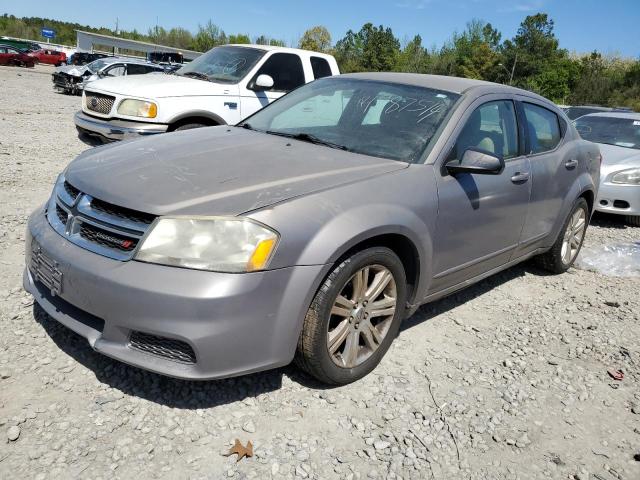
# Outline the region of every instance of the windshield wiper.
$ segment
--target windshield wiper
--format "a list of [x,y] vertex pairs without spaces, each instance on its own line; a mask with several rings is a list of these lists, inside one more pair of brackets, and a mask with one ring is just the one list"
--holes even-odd
[[187,72],[180,75],[185,76],[192,76],[192,77],[208,81],[211,81],[208,75],[204,74],[205,73],[198,72],[192,71],[194,72]]
[[253,130],[253,128],[250,124],[245,122],[245,123],[240,124],[239,127],[249,130]]
[[350,149],[345,146],[321,139],[320,138],[308,133],[289,133],[268,130],[264,133],[281,136],[319,145],[327,146],[328,147],[347,151]]

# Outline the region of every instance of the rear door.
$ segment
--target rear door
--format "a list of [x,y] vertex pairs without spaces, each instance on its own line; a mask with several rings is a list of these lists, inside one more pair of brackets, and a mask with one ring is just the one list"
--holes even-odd
[[580,153],[577,142],[565,142],[564,138],[567,128],[565,121],[543,103],[528,97],[519,97],[519,115],[526,131],[526,152],[531,166],[532,182],[531,198],[527,220],[522,232],[521,247],[522,253],[537,247],[539,242],[546,239],[553,228],[565,198],[579,175],[580,167],[579,163]]
[[[518,246],[528,207],[531,186],[529,160],[523,153],[514,99],[495,95],[480,97],[469,107],[462,122],[462,127],[455,135],[455,143],[449,154],[436,166],[437,170],[438,206],[439,210],[434,245],[434,279],[429,293],[433,293],[458,284],[507,263]],[[470,147],[479,148],[503,158],[505,162],[505,169],[499,175],[485,175],[465,173],[452,176],[443,167],[445,163],[461,158],[465,150]]]

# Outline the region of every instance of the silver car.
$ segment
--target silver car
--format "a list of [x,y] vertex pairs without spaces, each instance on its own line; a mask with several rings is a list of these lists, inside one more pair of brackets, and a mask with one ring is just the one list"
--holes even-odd
[[421,306],[534,256],[551,272],[562,273],[572,265],[583,241],[599,185],[599,151],[595,144],[582,140],[564,114],[550,101],[523,90],[475,80],[410,74],[375,73],[345,75],[321,79],[290,93],[234,127],[224,126],[190,130],[87,150],[72,162],[58,178],[50,200],[31,215],[28,226],[24,286],[47,313],[85,338],[96,351],[138,367],[185,379],[214,379],[278,367],[293,361],[326,384],[345,384],[370,373],[388,350],[403,320]]
[[74,65],[68,65],[57,67],[52,75],[52,79],[54,90],[69,94],[81,94],[85,87],[90,83],[102,78],[123,76],[128,75],[136,75],[157,72],[165,72],[165,66],[152,63],[145,60],[127,57],[107,57],[95,60],[88,64],[80,66]]
[[601,178],[599,192],[595,207],[597,211],[625,216],[628,223],[635,226],[640,226],[640,113],[609,112],[605,113],[590,114],[577,119],[575,125],[582,138],[597,143],[602,154]]

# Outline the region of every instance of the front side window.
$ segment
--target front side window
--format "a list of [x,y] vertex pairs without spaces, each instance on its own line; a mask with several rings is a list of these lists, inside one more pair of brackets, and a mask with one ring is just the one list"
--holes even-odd
[[558,116],[553,112],[543,107],[529,103],[523,103],[525,117],[526,123],[525,127],[528,133],[530,145],[529,150],[531,154],[541,153],[555,149],[561,140],[561,131]]
[[269,57],[257,73],[255,77],[256,78],[263,73],[272,77],[274,84],[270,90],[288,92],[304,84],[305,80],[302,63],[298,55],[286,53],[277,53]]
[[177,71],[176,75],[184,76],[225,83],[238,83],[253,68],[260,58],[262,58],[266,52],[263,50],[249,47],[227,46],[222,46],[211,49]]
[[129,75],[133,75],[144,74],[150,71],[147,66],[143,65],[135,64],[129,64],[127,67],[127,74]]
[[276,102],[269,105],[246,120],[249,128],[273,134],[311,136],[316,140],[350,151],[367,155],[414,163],[420,160],[422,153],[435,139],[440,126],[459,97],[458,94],[427,88],[391,83],[335,77],[327,77],[297,89]]
[[486,103],[476,108],[467,121],[457,140],[450,158],[460,160],[467,149],[472,148],[480,149],[505,159],[513,158],[518,155],[518,139],[516,113],[513,102],[508,100],[501,100]]
[[106,75],[114,77],[124,75],[125,71],[125,67],[122,65],[115,65],[115,66],[108,68],[105,72]]
[[640,117],[636,118],[631,118],[604,116],[584,116],[575,121],[575,126],[581,137],[586,140],[593,142],[613,145],[627,148],[640,149]]

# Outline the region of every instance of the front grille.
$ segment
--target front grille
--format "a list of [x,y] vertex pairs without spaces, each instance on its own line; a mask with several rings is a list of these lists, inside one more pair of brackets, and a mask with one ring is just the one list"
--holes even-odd
[[90,242],[112,249],[128,252],[133,251],[137,245],[138,241],[130,237],[116,234],[87,223],[83,223],[80,227],[80,236]]
[[192,364],[196,364],[196,357],[192,347],[186,342],[174,339],[154,335],[138,331],[133,331],[130,336],[129,347],[134,349],[173,361],[183,363]]
[[60,222],[66,225],[68,219],[68,215],[67,212],[58,205],[56,205],[56,214]]
[[104,114],[108,114],[111,110],[115,101],[115,97],[98,93],[92,92],[85,92],[85,102],[87,109],[99,113]]
[[114,216],[131,221],[148,224],[152,223],[155,217],[151,215],[125,208],[116,206],[98,199],[94,198],[91,203],[92,208],[103,213]]
[[73,243],[83,248],[110,258],[123,261],[131,259],[137,246],[155,218],[153,215],[122,207],[97,199],[81,191],[62,178],[57,184],[49,204],[47,216],[49,222],[56,231]]

